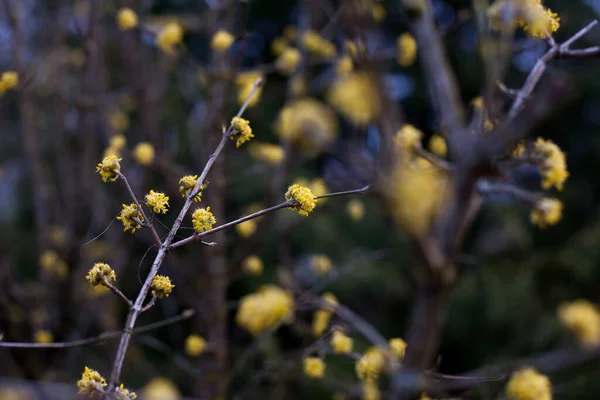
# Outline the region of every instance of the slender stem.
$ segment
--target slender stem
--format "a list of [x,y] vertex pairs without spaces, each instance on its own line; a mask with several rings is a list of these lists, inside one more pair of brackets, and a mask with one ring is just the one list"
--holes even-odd
[[[88,338],[65,342],[45,343],[10,342],[0,342],[0,347],[15,348],[30,348],[34,349],[57,348],[67,348],[83,346],[96,343],[112,340],[119,338],[124,333],[121,331],[108,331],[96,336]],[[193,309],[189,309],[176,316],[160,321],[137,328],[133,330],[134,335],[150,331],[188,319],[194,315],[195,311]]]
[[365,193],[370,189],[369,185],[365,186],[365,187],[358,189],[346,191],[330,193],[322,195],[316,197],[316,199],[319,199],[333,197],[347,195],[355,194],[359,194],[361,195]]
[[453,169],[453,165],[449,162],[439,157],[432,153],[427,151],[421,147],[415,148],[417,154],[438,167],[444,170],[449,171]]
[[156,301],[156,296],[153,296],[152,298],[147,305],[142,308],[141,313],[143,313],[147,311],[152,307],[153,307]]
[[122,299],[128,306],[130,309],[133,305],[133,303],[115,286],[110,283],[107,278],[104,278],[103,283],[106,287],[107,287],[114,293]]
[[505,193],[510,195],[528,204],[534,205],[540,200],[541,196],[509,184],[495,183],[491,183],[485,180],[480,180],[477,185],[477,189],[480,193],[484,194],[489,193]]
[[117,170],[113,170],[124,182],[129,192],[142,216],[144,220],[144,225],[149,227],[156,243],[159,247],[162,243],[162,242],[154,226],[145,214],[143,209],[125,175]]

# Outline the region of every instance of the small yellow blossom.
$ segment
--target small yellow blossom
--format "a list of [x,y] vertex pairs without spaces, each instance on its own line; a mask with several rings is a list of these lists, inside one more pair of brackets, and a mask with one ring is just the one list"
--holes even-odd
[[102,162],[97,165],[96,172],[100,173],[102,178],[103,182],[114,182],[118,178],[118,174],[114,171],[120,171],[120,166],[119,162],[121,159],[114,156],[108,156],[103,159]]
[[317,254],[310,257],[310,262],[313,269],[318,276],[324,276],[328,274],[332,268],[332,263],[330,259],[325,255],[321,254]]
[[45,344],[54,342],[53,341],[53,337],[52,333],[48,330],[42,329],[40,329],[35,331],[34,336],[34,342],[39,343]]
[[218,52],[226,52],[231,46],[235,40],[234,36],[230,33],[224,30],[218,30],[213,36],[211,42],[211,48]]
[[145,200],[147,205],[152,209],[154,213],[161,213],[166,214],[167,210],[169,198],[168,196],[161,192],[154,192],[154,190],[150,190],[150,192],[145,195]]
[[246,238],[250,236],[255,232],[257,228],[256,221],[254,220],[249,220],[244,222],[237,225],[236,226],[236,230],[241,237]]
[[272,53],[276,56],[280,56],[288,47],[289,46],[289,42],[287,38],[282,36],[278,37],[276,37],[271,43],[271,49]]
[[273,144],[265,143],[254,143],[249,147],[249,152],[252,157],[273,166],[278,165],[285,159],[285,150],[281,146]]
[[553,186],[560,191],[562,191],[564,183],[569,176],[567,169],[566,156],[556,144],[550,140],[545,140],[539,137],[535,142],[532,156],[539,162],[539,167],[543,178],[542,183],[542,187],[547,190]]
[[373,20],[377,23],[379,23],[383,21],[387,15],[387,12],[385,8],[381,3],[375,2],[371,5],[371,14],[373,18]]
[[134,28],[138,25],[138,18],[135,12],[130,8],[124,7],[126,8],[122,8],[118,11],[117,18],[117,22],[120,30],[125,31]]
[[247,274],[255,276],[262,274],[263,270],[263,262],[259,257],[255,255],[251,255],[244,259],[242,263],[242,268]]
[[362,126],[366,125],[374,121],[380,115],[381,104],[377,87],[373,78],[363,71],[359,71],[343,75],[339,75],[327,92],[327,101],[346,118],[355,125]]
[[547,198],[543,198],[538,201],[531,213],[530,218],[531,222],[541,228],[545,228],[551,225],[554,225],[559,222],[562,217],[562,209],[563,205],[561,201],[557,199]]
[[295,48],[291,47],[286,47],[275,62],[275,68],[284,75],[288,76],[294,73],[297,69],[300,64],[301,60],[301,54],[299,50]]
[[151,143],[147,142],[142,142],[137,144],[133,150],[134,157],[138,163],[144,166],[149,166],[152,162],[154,160],[155,154],[154,148]]
[[362,392],[361,400],[380,400],[381,394],[377,382],[374,380],[368,380],[363,382],[361,386]]
[[[183,198],[190,196],[197,183],[198,175],[187,175],[182,177],[179,181],[179,192]],[[200,202],[202,194],[202,184],[198,193],[194,198],[194,202]]]
[[129,118],[127,114],[121,110],[116,108],[111,108],[106,115],[107,120],[112,129],[117,132],[121,133],[125,131],[129,128],[130,124]]
[[540,0],[528,0],[523,2],[523,16],[519,23],[524,29],[526,33],[533,37],[545,39],[560,27],[558,14],[554,13],[549,9],[543,7]]
[[255,106],[260,100],[262,92],[264,85],[264,74],[259,71],[246,71],[238,74],[235,81],[237,89],[238,99],[238,104],[244,104],[252,92],[257,81],[261,78],[263,79],[263,84],[256,90],[250,99],[248,105],[249,108]]
[[19,83],[19,74],[15,71],[4,71],[0,77],[0,95],[6,91],[16,87]]
[[137,394],[125,388],[123,384],[119,384],[121,385],[115,389],[115,398],[118,400],[132,400],[137,399]]
[[171,284],[170,278],[167,276],[156,275],[153,279],[151,285],[152,293],[156,298],[161,299],[164,297],[168,297],[171,293],[175,285]]
[[360,359],[356,361],[355,368],[357,377],[362,380],[376,380],[385,367],[386,361],[385,353],[380,349],[376,347],[370,347]]
[[446,156],[447,152],[447,145],[445,140],[442,136],[438,135],[434,135],[430,138],[429,142],[428,147],[431,152],[443,158]]
[[409,33],[407,32],[400,35],[397,39],[397,62],[402,66],[407,67],[411,65],[415,62],[417,55],[417,44],[415,38]]
[[403,339],[399,338],[393,338],[389,340],[389,346],[391,350],[393,355],[401,359],[404,357],[407,345],[405,341]]
[[322,359],[317,357],[306,357],[304,360],[304,371],[306,375],[312,378],[322,378],[324,377],[326,365]]
[[346,74],[352,71],[354,67],[353,61],[351,57],[346,55],[338,59],[336,66],[336,72],[339,74]]
[[182,42],[183,38],[183,29],[180,24],[175,22],[171,22],[164,26],[157,36],[157,43],[160,48],[167,53],[172,53],[174,46]]
[[231,127],[234,129],[230,137],[232,140],[236,138],[236,147],[239,147],[240,145],[254,137],[252,133],[252,129],[250,126],[249,121],[239,117],[234,117],[231,121]]
[[287,291],[275,285],[265,285],[256,292],[245,296],[241,299],[236,317],[237,324],[252,334],[257,335],[268,329],[272,328],[281,322],[289,322],[293,319],[294,311],[294,301],[292,295]]
[[68,266],[66,262],[53,250],[45,250],[40,256],[40,265],[46,272],[55,277],[60,279],[65,278],[68,274]]
[[336,52],[336,48],[334,44],[321,36],[316,31],[312,30],[307,30],[304,34],[302,38],[302,44],[307,51],[312,54],[324,60],[331,60],[335,56]]
[[174,383],[170,380],[166,378],[162,377],[154,378],[142,388],[142,398],[145,400],[180,400],[181,396],[179,391]]
[[511,153],[512,156],[516,158],[523,157],[525,154],[527,150],[527,145],[526,147],[525,141],[521,140],[515,147]]
[[423,134],[421,131],[410,124],[405,124],[396,134],[394,138],[394,142],[396,146],[399,150],[408,150],[410,151],[421,147],[421,142]]
[[508,398],[514,400],[552,400],[552,390],[551,383],[547,376],[541,374],[531,367],[525,367],[513,373],[505,389],[505,393]]
[[185,341],[185,351],[187,355],[193,357],[197,357],[202,354],[205,350],[207,346],[205,339],[201,336],[197,334],[192,334],[187,337]]
[[93,286],[102,285],[106,285],[107,282],[111,284],[116,283],[116,275],[113,269],[108,264],[104,263],[95,263],[88,273],[86,278]]
[[116,219],[122,221],[124,227],[124,231],[131,230],[133,234],[134,232],[142,226],[140,225],[144,220],[142,216],[135,203],[132,203],[129,205],[122,204],[122,210],[120,214]]
[[[333,312],[328,309],[320,309],[315,312],[313,319],[312,328],[313,336],[320,337],[327,328],[331,319]],[[332,306],[337,306],[338,302],[335,296],[331,293],[327,293],[322,296],[322,300],[326,302]]]
[[318,153],[322,151],[334,141],[338,133],[338,122],[333,111],[323,103],[313,98],[300,98],[291,102],[281,109],[275,127],[276,132],[284,139],[294,143],[307,152]]
[[210,207],[205,208],[200,208],[196,209],[192,215],[192,220],[195,231],[199,233],[207,231],[211,229],[216,224],[216,220],[214,216],[210,211]]
[[111,137],[109,141],[109,147],[117,150],[118,151],[122,150],[126,146],[127,140],[126,142],[126,137],[122,134],[116,134]]
[[64,227],[58,225],[50,226],[49,238],[51,243],[56,246],[59,247],[65,246],[68,242],[68,233]]
[[346,207],[346,211],[350,217],[354,221],[359,221],[363,219],[365,212],[365,207],[362,201],[357,199],[353,199],[348,202]]
[[585,346],[592,346],[600,344],[600,312],[596,306],[584,299],[580,299],[572,302],[562,304],[558,309],[558,318],[561,324],[567,329],[572,332],[580,343]]
[[106,380],[95,370],[91,369],[86,366],[82,375],[81,379],[77,382],[77,386],[79,390],[79,394],[88,396],[92,398],[96,397],[100,398],[103,393],[104,393],[104,389],[107,385]]
[[286,200],[292,200],[296,203],[290,206],[290,208],[295,209],[300,215],[307,216],[315,208],[317,200],[310,189],[308,187],[304,187],[297,184],[294,184],[289,187],[285,195]]
[[335,353],[342,354],[346,354],[352,351],[353,345],[353,339],[347,336],[342,332],[336,330],[333,334],[330,342],[331,346]]

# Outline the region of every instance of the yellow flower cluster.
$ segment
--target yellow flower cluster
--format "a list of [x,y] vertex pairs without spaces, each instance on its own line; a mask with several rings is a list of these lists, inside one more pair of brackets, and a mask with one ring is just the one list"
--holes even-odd
[[135,203],[132,203],[129,205],[122,204],[122,210],[120,214],[117,218],[117,220],[121,220],[123,224],[125,233],[128,229],[133,233],[142,226],[140,225],[144,220],[142,216]]
[[123,31],[129,30],[135,28],[138,24],[138,18],[135,12],[131,8],[125,7],[119,10],[117,14],[117,22],[120,30]]
[[114,182],[118,178],[118,174],[114,171],[120,171],[120,166],[119,162],[121,159],[113,155],[111,155],[104,158],[101,163],[98,164],[96,170],[101,175],[103,182]]
[[300,215],[307,216],[315,208],[317,200],[311,190],[307,187],[294,184],[289,187],[287,192],[285,193],[285,197],[287,201],[293,200],[295,203],[290,206],[290,208],[296,210]]
[[187,337],[184,344],[186,355],[193,357],[197,357],[202,354],[205,350],[207,346],[205,339],[201,336],[197,334],[192,334]]
[[443,158],[446,157],[447,153],[447,145],[445,139],[440,135],[435,134],[431,137],[428,144],[428,147],[431,152]]
[[569,172],[567,170],[567,166],[565,154],[561,150],[555,143],[550,140],[545,140],[539,137],[535,142],[532,156],[539,162],[539,167],[543,178],[542,182],[542,186],[545,190],[554,186],[562,192],[564,183],[569,176]]
[[60,278],[65,278],[68,274],[68,266],[66,262],[53,250],[45,250],[40,256],[40,265],[44,271],[55,277]]
[[352,351],[353,345],[353,339],[347,336],[342,332],[338,330],[333,332],[332,337],[330,342],[331,346],[335,353],[340,354],[346,354]]
[[276,56],[280,56],[288,47],[290,43],[288,39],[284,36],[279,36],[274,39],[271,43],[271,49],[272,53]]
[[406,124],[399,130],[398,130],[394,138],[394,143],[396,147],[399,151],[411,151],[415,149],[421,147],[421,141],[424,134],[418,129],[410,124]]
[[379,116],[381,107],[380,103],[379,92],[372,77],[366,73],[361,71],[357,71],[349,74],[339,76],[328,90],[327,95],[327,101],[346,118],[355,125],[359,126],[363,126],[372,122]]
[[398,37],[396,41],[397,47],[397,62],[402,66],[406,67],[411,65],[415,62],[417,55],[417,44],[415,38],[409,33],[407,32],[402,34]]
[[[312,326],[313,336],[320,337],[327,328],[331,319],[333,312],[328,309],[320,309],[315,312],[313,320]],[[327,293],[322,296],[322,300],[334,307],[338,305],[338,300],[332,293]]]
[[128,115],[123,111],[117,108],[112,107],[107,111],[106,116],[107,120],[111,128],[118,133],[122,133],[128,129],[130,125],[130,121]]
[[280,112],[275,127],[276,132],[283,138],[295,144],[305,151],[317,153],[322,151],[334,141],[338,133],[338,124],[335,115],[331,109],[318,100],[311,98],[302,98],[293,101],[284,107]]
[[307,30],[302,37],[302,44],[308,52],[324,60],[330,60],[335,57],[336,52],[336,48],[334,44],[320,35],[314,30]]
[[205,208],[200,208],[196,209],[192,215],[192,220],[195,231],[199,233],[207,231],[211,229],[216,223],[216,219],[210,210],[210,207]]
[[154,190],[150,190],[150,192],[145,195],[145,200],[147,205],[152,209],[154,213],[163,213],[163,214],[167,212],[169,197],[164,194],[165,193],[159,192],[154,192]]
[[236,318],[237,324],[252,334],[257,335],[275,326],[280,322],[288,322],[293,318],[294,308],[294,300],[292,295],[287,291],[275,285],[265,285],[256,292],[245,296],[241,299]]
[[[245,102],[254,88],[255,84],[259,78],[264,78],[263,72],[257,71],[246,71],[237,75],[235,83],[237,88],[238,98],[238,102],[241,106]],[[248,108],[255,106],[261,97],[263,85],[258,88],[253,95],[248,104]]]
[[171,284],[170,278],[167,276],[156,275],[153,279],[151,285],[152,293],[156,298],[161,299],[164,297],[168,297],[172,291],[175,285]]
[[180,24],[174,22],[170,22],[164,26],[157,36],[157,43],[160,48],[167,53],[171,53],[176,45],[182,42],[183,38],[183,29]]
[[348,214],[353,221],[360,221],[364,217],[365,211],[365,207],[362,201],[361,201],[357,199],[351,199],[347,204],[346,210]]
[[40,329],[35,331],[34,336],[34,342],[37,343],[41,343],[45,344],[54,342],[53,341],[53,337],[52,333],[48,330],[44,329]]
[[142,398],[145,400],[180,400],[181,395],[175,384],[170,380],[166,378],[162,377],[152,378],[152,380],[146,384],[142,390]]
[[330,259],[326,255],[322,254],[317,254],[310,257],[310,261],[312,268],[318,276],[324,276],[328,274],[331,270],[333,265]]
[[[198,176],[196,175],[187,175],[182,177],[179,181],[179,192],[183,198],[190,196],[197,182]],[[202,194],[202,186],[200,186],[200,190],[194,198],[194,202],[200,202]]]
[[106,380],[95,370],[91,369],[86,366],[82,375],[81,379],[77,382],[77,386],[80,394],[90,397],[100,397],[104,393],[104,389],[107,385]]
[[105,285],[108,283],[112,284],[116,283],[116,275],[114,271],[108,264],[104,263],[95,263],[88,273],[86,277],[92,286]]
[[306,357],[303,362],[304,366],[304,371],[306,375],[312,378],[323,378],[325,373],[326,366],[324,362],[321,358],[315,357]]
[[116,134],[110,138],[109,142],[109,146],[105,149],[104,153],[104,157],[113,156],[120,157],[122,151],[125,147],[127,142],[126,137],[122,134]]
[[405,353],[407,345],[405,341],[403,339],[399,338],[393,338],[389,340],[389,346],[393,355],[398,358],[400,359],[404,358]]
[[354,64],[351,56],[347,55],[344,55],[337,60],[336,67],[336,72],[339,74],[346,74],[350,72],[354,69]]
[[253,143],[249,149],[249,152],[252,157],[273,166],[278,165],[285,159],[285,150],[281,146],[273,144],[267,143]]
[[224,30],[218,30],[213,36],[211,42],[211,48],[218,52],[226,52],[231,46],[235,40],[234,36],[230,33]]
[[288,76],[294,73],[297,69],[300,64],[301,60],[301,54],[299,50],[295,48],[291,47],[286,47],[281,53],[275,62],[275,67],[278,71],[284,75]]
[[120,386],[115,389],[115,398],[118,400],[132,400],[137,399],[137,394],[134,392],[132,392],[125,388],[123,384],[120,385]]
[[233,128],[233,132],[230,137],[232,139],[236,139],[236,147],[238,147],[245,142],[250,140],[254,136],[248,120],[246,120],[240,117],[234,117],[231,121],[231,127]]
[[585,346],[600,344],[600,312],[596,306],[584,299],[580,299],[569,303],[562,304],[558,309],[558,318],[561,324],[567,329],[572,332],[580,343]]
[[152,144],[148,142],[142,142],[137,144],[133,151],[133,155],[136,160],[140,165],[147,166],[151,165],[153,160],[155,156],[155,152],[154,148]]
[[19,83],[19,74],[15,71],[4,71],[0,77],[0,95],[11,89],[15,88]]
[[384,351],[376,347],[370,347],[360,359],[356,361],[355,368],[357,376],[360,380],[374,380],[378,379],[386,364],[386,356]]
[[[497,0],[488,8],[487,15],[491,20],[492,26],[496,29],[501,29],[505,26],[508,29],[514,29],[518,26],[522,26],[527,34],[533,37],[545,39],[560,27],[560,19],[557,14],[546,8],[541,4],[541,0]],[[513,17],[508,21],[506,16]]]
[[242,268],[247,274],[255,276],[262,274],[263,270],[263,262],[259,257],[255,255],[251,255],[244,259],[242,263]]
[[551,198],[541,198],[536,204],[530,215],[530,219],[533,224],[537,225],[541,228],[545,228],[558,222],[559,222],[562,217],[562,211],[563,205],[560,200]]
[[514,400],[552,400],[552,392],[551,383],[547,376],[541,374],[531,367],[525,367],[513,373],[505,389],[505,393],[508,398]]

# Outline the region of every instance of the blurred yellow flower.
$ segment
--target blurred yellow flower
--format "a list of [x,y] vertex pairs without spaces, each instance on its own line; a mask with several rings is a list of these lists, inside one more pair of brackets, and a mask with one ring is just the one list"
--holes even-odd
[[342,354],[346,354],[352,351],[353,345],[353,340],[342,332],[338,330],[333,332],[332,337],[330,342],[331,346],[335,353]]
[[399,338],[393,338],[389,340],[389,346],[391,350],[393,355],[401,359],[404,357],[407,345],[405,341],[403,339]]
[[[259,71],[246,71],[248,72],[239,73],[236,78],[236,84],[238,96],[238,104],[242,105],[246,101],[253,89],[255,84],[259,78],[264,78],[264,74]],[[260,100],[262,92],[264,86],[264,82],[255,92],[249,102],[247,107],[252,107],[256,105]]]
[[169,22],[164,26],[158,34],[157,39],[157,43],[160,49],[168,53],[172,53],[174,46],[182,42],[183,38],[183,29],[179,23],[173,22]]
[[187,355],[193,357],[197,357],[203,353],[207,346],[205,339],[201,336],[196,334],[192,334],[187,337],[185,341],[185,351]]
[[587,346],[594,346],[600,344],[600,313],[597,307],[593,304],[583,299],[579,299],[572,302],[562,303],[558,309],[558,319],[563,326],[575,335],[580,344]]
[[299,50],[292,47],[288,47],[283,50],[275,62],[275,67],[278,71],[284,75],[288,76],[294,73],[300,64],[301,60],[301,54]]
[[154,148],[151,143],[147,142],[142,142],[137,144],[133,150],[134,157],[138,163],[144,166],[148,166],[152,164],[155,156],[155,152]]
[[136,13],[130,8],[124,7],[119,10],[117,14],[117,22],[120,30],[125,31],[134,28],[138,25],[138,18]]
[[363,202],[357,199],[351,199],[347,204],[346,210],[351,219],[355,221],[359,221],[363,219],[365,212],[365,208]]
[[153,379],[144,386],[141,391],[141,398],[145,400],[180,400],[180,394],[175,384],[170,380],[166,378],[162,377],[158,377]]
[[431,152],[443,158],[446,157],[447,151],[447,145],[445,139],[440,135],[434,135],[430,138],[429,142],[428,147]]
[[257,255],[252,255],[245,258],[242,262],[242,268],[247,274],[255,276],[262,274],[263,270],[263,262]]
[[339,75],[332,85],[329,89],[327,95],[327,101],[346,118],[355,125],[362,126],[374,122],[379,115],[381,106],[378,89],[375,82],[371,76],[365,72],[359,71],[343,75]]
[[536,204],[530,215],[530,219],[533,224],[537,225],[542,229],[559,222],[562,217],[562,209],[563,205],[560,200],[551,198],[541,198]]
[[360,359],[356,361],[355,368],[357,376],[360,380],[366,381],[371,380],[376,380],[385,367],[386,361],[386,357],[384,351],[376,347],[370,347]]
[[42,269],[52,276],[60,279],[65,278],[68,274],[68,266],[66,262],[53,250],[44,250],[40,256],[40,265]]
[[52,333],[48,330],[42,329],[40,329],[35,331],[34,336],[34,342],[43,344],[52,343],[53,341],[53,337]]
[[224,30],[218,30],[213,36],[211,42],[211,48],[218,52],[226,52],[231,46],[235,40],[234,36],[230,33]]
[[313,269],[318,276],[324,276],[328,274],[331,270],[333,266],[331,261],[326,255],[322,254],[315,254],[310,257],[310,262]]
[[245,296],[241,299],[236,317],[237,324],[252,334],[257,335],[268,329],[275,327],[279,322],[290,322],[294,316],[294,300],[292,294],[285,290],[275,285],[265,285],[256,292]]
[[323,60],[330,60],[335,56],[336,52],[336,48],[334,44],[328,40],[322,37],[320,34],[313,30],[308,30],[303,34],[302,39],[302,44],[307,51],[317,57]]
[[308,357],[304,359],[304,371],[306,375],[312,378],[323,378],[325,373],[325,369],[326,367],[324,362],[321,358],[315,357]]
[[413,64],[417,57],[417,44],[415,38],[409,33],[407,32],[400,35],[397,39],[397,62],[402,66],[407,67]]
[[531,367],[526,367],[514,372],[511,377],[505,389],[505,393],[508,398],[514,400],[552,400],[552,389],[550,380],[546,376],[541,374]]
[[249,151],[250,155],[255,159],[266,163],[273,166],[281,164],[285,158],[285,150],[281,146],[273,144],[267,143],[254,143],[250,146]]

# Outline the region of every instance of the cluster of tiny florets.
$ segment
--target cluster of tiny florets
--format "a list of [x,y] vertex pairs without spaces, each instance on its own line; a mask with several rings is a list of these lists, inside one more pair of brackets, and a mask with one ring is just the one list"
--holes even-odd
[[142,142],[137,144],[133,150],[133,155],[136,161],[143,166],[147,166],[151,165],[153,161],[155,156],[155,152],[154,148],[152,144],[148,142]]
[[256,276],[260,275],[263,271],[263,262],[259,257],[255,255],[251,255],[244,259],[242,263],[242,268],[247,274],[251,275]]
[[322,359],[317,357],[306,357],[303,362],[304,366],[304,373],[308,376],[312,378],[322,378],[324,377],[326,365]]
[[308,52],[318,57],[323,60],[330,60],[335,56],[336,52],[336,48],[334,44],[320,35],[315,30],[309,30],[304,33],[301,40],[304,47]]
[[197,357],[202,354],[205,350],[207,346],[206,340],[201,336],[197,334],[192,334],[187,337],[184,344],[186,355],[193,357]]
[[107,385],[105,378],[100,375],[97,371],[86,366],[82,375],[81,379],[77,382],[77,386],[80,394],[87,396],[91,398],[97,397],[101,397],[104,393],[104,389]]
[[562,211],[563,205],[560,200],[552,198],[541,198],[536,204],[530,215],[530,219],[533,224],[537,225],[541,228],[545,228],[558,222],[559,222],[562,217]]
[[100,173],[102,178],[103,182],[114,182],[118,177],[116,171],[120,171],[120,166],[119,162],[121,159],[114,155],[109,155],[102,160],[102,162],[97,165],[96,172]]
[[157,43],[160,48],[164,51],[168,53],[172,52],[175,46],[180,43],[183,39],[183,28],[177,22],[167,23],[159,33],[157,37]]
[[542,186],[545,190],[553,186],[562,191],[564,183],[569,176],[565,155],[559,147],[550,140],[545,140],[539,137],[535,142],[532,156],[539,164],[540,171],[543,177]]
[[117,15],[117,22],[120,30],[124,31],[129,30],[135,28],[138,24],[138,19],[137,14],[130,8],[126,7],[120,9]]
[[231,134],[230,138],[236,140],[236,147],[238,147],[245,142],[250,140],[254,136],[252,133],[252,129],[250,126],[249,121],[239,117],[234,117],[231,121],[231,126],[233,130],[232,134]]
[[333,266],[332,262],[326,255],[322,254],[311,255],[310,260],[311,266],[312,268],[318,276],[324,276],[328,274],[331,270]]
[[145,200],[147,205],[152,209],[154,213],[163,213],[163,214],[167,212],[169,197],[164,194],[165,193],[159,192],[154,192],[154,190],[150,190],[150,192],[145,195]]
[[207,231],[211,229],[217,223],[216,219],[210,210],[210,207],[205,208],[200,208],[196,209],[192,215],[192,220],[195,231],[199,233]]
[[308,187],[302,186],[298,184],[294,184],[289,187],[285,195],[286,200],[292,200],[296,202],[289,207],[297,211],[300,215],[307,216],[315,208],[317,200],[313,193]]
[[[192,192],[196,185],[198,177],[197,175],[187,175],[182,177],[179,181],[179,192],[183,198],[190,196]],[[200,202],[202,195],[202,185],[194,198],[194,202]]]
[[218,52],[226,52],[231,46],[235,40],[234,36],[230,33],[224,30],[218,30],[213,36],[211,40],[211,48]]
[[257,335],[281,322],[288,322],[293,318],[294,308],[294,303],[293,296],[287,291],[275,285],[265,285],[256,292],[245,296],[241,299],[236,318],[237,324],[252,334]]
[[114,284],[116,281],[116,275],[113,269],[108,264],[104,263],[95,263],[93,267],[89,271],[86,278],[93,286],[102,285],[106,285],[107,283]]
[[403,339],[399,338],[393,338],[388,341],[388,342],[391,352],[394,356],[400,359],[404,357],[407,345],[407,344]]
[[268,143],[254,143],[249,147],[249,152],[252,157],[256,159],[264,162],[270,165],[279,165],[285,158],[285,150],[279,145],[272,144]]
[[360,359],[356,361],[355,368],[357,377],[362,380],[376,380],[386,365],[386,355],[384,351],[376,347],[370,347]]
[[170,278],[167,276],[156,275],[153,279],[151,285],[152,293],[156,298],[161,299],[164,297],[168,297],[172,291],[175,285],[171,284]]
[[551,383],[547,376],[541,374],[533,368],[527,367],[519,370],[513,373],[506,387],[505,391],[506,397],[512,400],[552,400],[552,390]]
[[345,334],[339,330],[333,331],[332,337],[330,343],[332,348],[335,353],[342,354],[346,354],[352,351],[353,345],[353,339]]
[[400,35],[397,39],[397,60],[400,65],[406,67],[411,65],[415,62],[417,54],[417,44],[415,38],[409,33],[407,32]]
[[579,299],[572,302],[561,304],[558,310],[558,318],[561,324],[572,333],[577,339],[579,343],[585,346],[591,346],[600,344],[600,312],[596,306],[588,301],[583,299]]
[[131,230],[132,234],[133,233],[140,228],[144,220],[142,216],[140,211],[135,203],[132,203],[129,205],[122,204],[122,210],[120,214],[116,219],[122,221],[124,227],[124,231]]
[[123,384],[120,385],[120,386],[115,389],[115,393],[114,397],[118,400],[132,400],[137,399],[137,394],[125,388]]
[[[333,315],[333,313],[330,309],[326,308],[321,308],[315,312],[313,319],[312,326],[312,332],[315,337],[320,337],[327,328]],[[326,293],[322,296],[321,300],[325,302],[332,307],[338,306],[338,300],[332,293]]]

